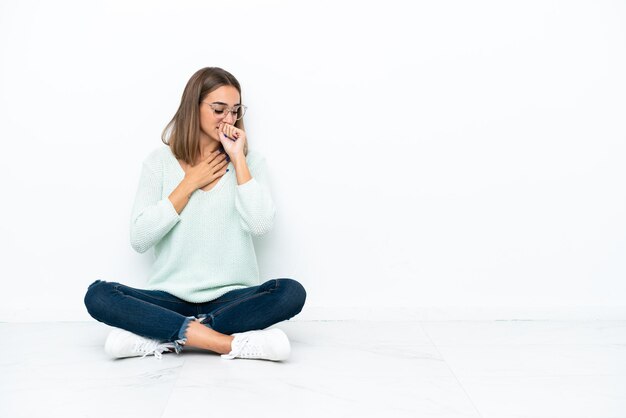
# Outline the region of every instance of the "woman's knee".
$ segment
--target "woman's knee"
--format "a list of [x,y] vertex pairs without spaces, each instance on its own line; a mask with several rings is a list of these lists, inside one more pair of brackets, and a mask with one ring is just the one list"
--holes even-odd
[[285,299],[291,306],[293,311],[293,315],[295,315],[301,311],[305,303],[306,299],[306,291],[302,284],[297,281],[293,279],[288,278],[280,279],[280,286],[284,288],[284,294]]
[[108,298],[110,287],[112,283],[100,280],[97,280],[91,284],[90,284],[84,298],[84,303],[90,315],[96,319],[100,317],[100,313],[106,310],[109,303]]

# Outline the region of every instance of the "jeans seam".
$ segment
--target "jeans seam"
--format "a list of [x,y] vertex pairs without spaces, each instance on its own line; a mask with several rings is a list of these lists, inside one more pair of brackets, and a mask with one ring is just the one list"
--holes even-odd
[[[255,293],[246,298],[238,300],[238,302],[233,304],[228,305],[221,308],[214,312],[212,312],[212,316],[214,317],[218,315],[223,311],[228,308],[231,308],[237,306],[242,303],[244,302],[252,299],[259,296],[270,292],[271,291],[267,290],[260,293]],[[279,286],[279,281],[275,279],[274,279],[276,284],[275,288],[276,290]]]
[[[216,299],[205,303],[209,304],[214,303],[219,303],[230,302],[238,300],[242,297],[240,296],[238,297],[234,297],[230,299],[222,300],[219,298]],[[251,293],[252,296],[255,293]],[[241,289],[236,289],[239,290]]]
[[[190,302],[184,302],[166,299],[161,299],[163,298],[156,297],[150,294],[148,294],[136,289],[132,290],[142,295],[152,299],[157,300],[164,302],[182,304],[186,304]],[[120,285],[115,285],[113,290],[119,291],[119,289]]]

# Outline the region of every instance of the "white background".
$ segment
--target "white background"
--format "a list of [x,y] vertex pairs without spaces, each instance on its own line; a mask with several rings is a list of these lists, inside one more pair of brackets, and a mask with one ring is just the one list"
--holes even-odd
[[0,234],[2,297],[0,320],[90,320],[82,301],[88,285],[97,279],[143,287],[153,255],[134,253],[129,242],[129,218],[143,158],[161,143],[160,134],[177,109],[186,80],[199,68],[218,65],[234,74],[242,84],[249,144],[267,157],[278,213],[274,230],[256,242],[262,279],[292,276],[305,286],[308,297],[301,319],[345,316],[445,318],[626,318],[626,163],[626,1],[453,1],[409,2],[165,1],[9,1],[0,2],[0,124],[2,131]]

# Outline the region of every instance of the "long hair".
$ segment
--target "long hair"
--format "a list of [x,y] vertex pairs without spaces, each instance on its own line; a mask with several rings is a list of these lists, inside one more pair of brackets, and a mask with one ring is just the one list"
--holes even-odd
[[[164,129],[161,138],[163,143],[169,146],[176,158],[184,161],[190,165],[194,164],[200,154],[200,103],[213,91],[222,86],[229,85],[235,87],[239,92],[241,104],[243,103],[240,84],[232,74],[218,67],[207,67],[199,70],[190,78],[183,92],[179,108],[172,119]],[[243,118],[235,121],[234,127],[244,130]],[[244,155],[248,154],[248,143],[244,147]],[[219,147],[223,150],[223,145]]]

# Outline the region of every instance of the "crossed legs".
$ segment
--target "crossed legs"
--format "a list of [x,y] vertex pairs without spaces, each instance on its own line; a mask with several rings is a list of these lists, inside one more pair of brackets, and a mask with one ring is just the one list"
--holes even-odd
[[[252,330],[262,330],[274,324],[291,318],[300,312],[306,299],[306,291],[298,281],[287,278],[269,280],[260,285],[234,290],[213,301],[200,305],[186,302],[166,292],[137,289],[114,282],[97,281],[90,285],[85,298],[85,304],[90,315],[99,321],[146,337],[169,341],[176,341],[178,353],[183,345],[225,354],[231,351],[232,334]],[[202,320],[195,316],[204,316]],[[198,312],[208,312],[199,315]]]
[[228,354],[231,350],[231,343],[234,337],[229,335],[220,333],[212,329],[207,327],[196,320],[197,321],[190,321],[186,332],[187,342],[183,345],[212,351],[221,354]]

